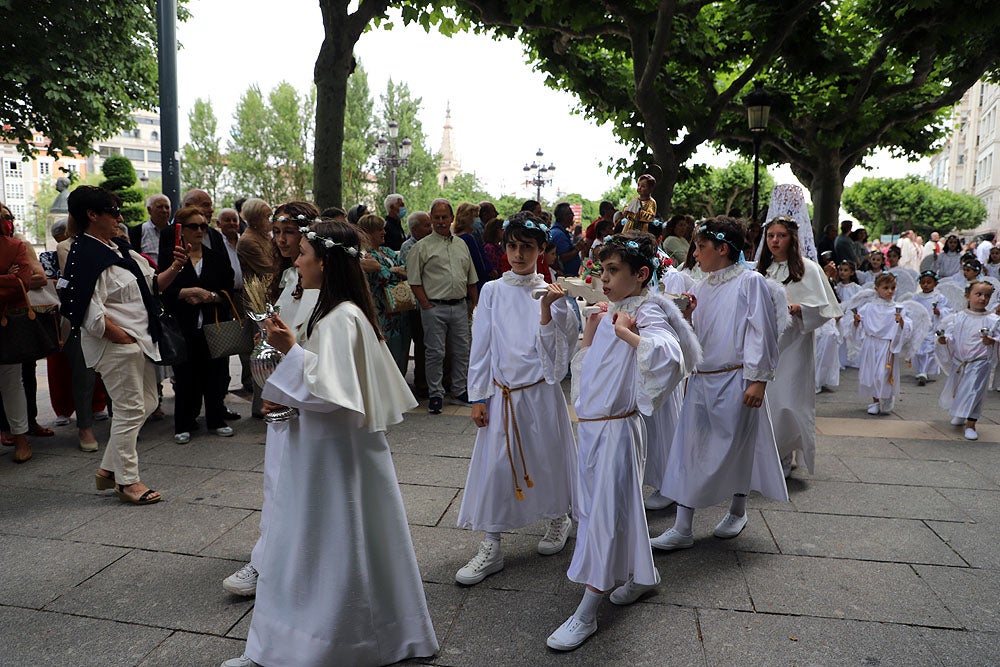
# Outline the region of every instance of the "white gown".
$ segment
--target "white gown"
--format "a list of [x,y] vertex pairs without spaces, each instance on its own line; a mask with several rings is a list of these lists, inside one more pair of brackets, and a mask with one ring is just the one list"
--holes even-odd
[[[260,535],[251,553],[250,562],[259,572],[273,508],[273,494],[284,452],[287,446],[289,430],[289,422],[277,422],[266,424],[264,472],[263,470],[263,500],[259,527]],[[295,267],[289,267],[283,274],[281,279],[282,291],[275,305],[279,307],[280,316],[294,332],[298,332],[299,328],[309,317],[318,299],[319,289],[304,290],[300,299],[294,299],[292,295],[298,281],[298,275]]]
[[[943,320],[952,312],[947,299],[935,289],[928,293],[921,291],[916,292],[912,298],[926,309],[931,319],[931,331],[926,336],[912,359],[912,369],[916,375],[930,376],[939,374],[941,370],[936,354],[937,338],[935,331],[939,329]],[[940,316],[935,316],[933,311],[936,303]]]
[[[866,287],[861,284],[851,282],[849,283],[838,283],[834,289],[841,303],[844,303]],[[849,348],[846,340],[841,335],[841,342],[839,352],[841,368],[857,368],[857,361],[849,358]]]
[[788,303],[801,304],[801,316],[792,317],[790,325],[779,336],[779,355],[773,381],[769,383],[766,390],[770,417],[780,456],[785,461],[789,461],[793,453],[798,451],[810,474],[814,473],[815,441],[815,400],[816,366],[814,331],[825,323],[843,315],[832,287],[821,268],[811,260],[803,258],[805,273],[800,281],[783,282],[789,277],[787,262],[774,262],[767,268],[767,277],[783,285],[786,291]]
[[385,665],[407,658],[431,656],[438,651],[384,429],[402,420],[402,413],[416,405],[384,342],[378,340],[368,320],[352,302],[343,302],[323,318],[310,336],[290,350],[264,387],[263,398],[300,409],[300,416],[289,424],[289,439],[275,487],[272,520],[264,549],[255,605],[245,653],[254,661],[266,666]]
[[787,305],[780,287],[774,293],[763,276],[737,264],[710,274],[693,288],[698,304],[692,314],[693,326],[702,346],[704,358],[688,381],[683,404],[660,493],[692,509],[712,506],[737,494],[748,494],[752,489],[780,501],[788,501],[787,489],[769,416],[767,398],[759,409],[743,406],[743,395],[750,381],[771,381],[778,362],[779,322],[787,323]]
[[[641,415],[651,415],[680,382],[686,372],[681,344],[668,321],[667,311],[671,308],[679,318],[675,305],[642,294],[612,304],[608,315],[600,321],[590,347],[581,349],[573,359],[573,382],[576,411],[580,421],[578,426],[579,456],[575,513],[579,522],[575,548],[568,574],[570,580],[605,591],[631,576],[637,584],[650,585],[659,583],[659,574],[654,566],[642,494],[642,480],[646,451],[646,429]],[[612,319],[617,310],[636,316],[641,339],[637,350],[616,336]]]
[[841,337],[835,320],[827,320],[820,328],[815,331],[815,393],[820,393],[823,387],[839,387],[841,363],[840,359]]
[[[488,426],[478,429],[457,526],[490,532],[513,530],[541,520],[559,517],[570,512],[576,471],[576,443],[561,382],[568,369],[570,356],[578,337],[579,323],[566,298],[551,304],[552,321],[541,327],[539,301],[532,298],[532,291],[547,286],[541,275],[520,276],[509,271],[498,280],[485,283],[473,319],[468,384],[469,400],[487,399]],[[508,403],[496,383],[513,390]],[[512,405],[520,444],[509,412]]]
[[877,297],[857,310],[862,320],[858,326],[854,326],[853,313],[849,313],[842,321],[841,330],[847,336],[853,337],[860,349],[858,356],[859,376],[859,396],[866,399],[893,400],[899,397],[900,369],[903,362],[900,355],[907,340],[912,336],[913,328],[911,320],[904,316],[902,329],[895,321],[895,309],[897,304]]
[[997,345],[987,346],[982,343],[981,329],[989,329],[991,337],[996,337],[1000,322],[1000,316],[988,311],[981,313],[965,310],[955,314],[945,322],[944,327],[947,346],[940,346],[951,363],[951,371],[941,393],[938,404],[953,417],[980,419],[983,402],[989,381],[990,370],[997,357]]

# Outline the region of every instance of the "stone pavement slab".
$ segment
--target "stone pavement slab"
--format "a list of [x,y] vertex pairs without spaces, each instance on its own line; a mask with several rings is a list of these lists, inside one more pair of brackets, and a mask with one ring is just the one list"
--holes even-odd
[[953,568],[924,565],[913,566],[916,572],[966,629],[1000,632],[1000,570],[976,570],[964,568]]
[[869,483],[980,489],[996,489],[1000,488],[996,482],[988,478],[969,465],[959,462],[886,459],[867,459],[848,457],[839,457],[863,482]]
[[924,640],[938,657],[942,665],[962,665],[968,667],[995,667],[1000,664],[1000,634],[996,633],[965,631],[956,631],[921,627],[920,632]]
[[239,471],[222,471],[205,481],[187,490],[177,499],[189,502],[205,505],[256,510],[260,510],[263,502],[263,473],[259,472],[237,470]]
[[139,667],[176,667],[180,665],[202,665],[216,667],[224,661],[242,654],[246,644],[243,640],[177,631],[162,642],[139,663]]
[[927,487],[835,482],[818,480],[808,480],[801,490],[792,496],[792,502],[797,510],[802,512],[897,518],[932,519],[951,521],[966,521],[970,517],[938,490]]
[[997,547],[997,539],[1000,534],[1000,518],[995,518],[991,521],[983,523],[962,522],[926,522],[929,528],[935,532],[944,542],[972,567],[996,570],[1000,571],[1000,551]]
[[28,488],[0,486],[0,525],[4,525],[4,532],[11,535],[26,535],[40,537],[61,537],[70,531],[116,509],[113,504],[93,493],[86,494],[78,493],[71,494],[44,488]]

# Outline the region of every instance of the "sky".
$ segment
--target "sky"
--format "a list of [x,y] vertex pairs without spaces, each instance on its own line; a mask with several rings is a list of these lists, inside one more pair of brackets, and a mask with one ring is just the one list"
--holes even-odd
[[[543,198],[553,199],[560,193],[578,193],[595,200],[619,181],[606,168],[628,152],[615,141],[610,125],[600,126],[575,112],[575,99],[571,94],[544,86],[544,75],[525,62],[522,46],[514,40],[496,41],[482,35],[462,34],[447,38],[413,26],[404,27],[398,19],[392,29],[378,28],[363,34],[354,52],[368,73],[369,85],[376,103],[388,80],[407,83],[413,96],[422,98],[421,120],[430,150],[439,150],[447,104],[451,109],[453,145],[464,172],[474,172],[490,193],[534,197],[534,186],[524,186],[524,168],[541,148],[545,165],[554,164],[553,185],[543,188]],[[197,98],[210,99],[219,120],[220,136],[228,138],[232,115],[242,93],[253,83],[266,92],[283,80],[304,92],[311,85],[315,60],[323,38],[320,8],[315,0],[189,0],[190,20],[178,25],[178,68],[181,145],[188,140],[187,116]],[[926,159],[913,164],[882,153],[871,158],[872,172],[856,168],[848,178],[848,184],[866,176],[900,177],[910,173],[923,174],[929,169]],[[733,158],[704,144],[691,162],[723,166]],[[770,168],[777,183],[797,182],[786,165]]]

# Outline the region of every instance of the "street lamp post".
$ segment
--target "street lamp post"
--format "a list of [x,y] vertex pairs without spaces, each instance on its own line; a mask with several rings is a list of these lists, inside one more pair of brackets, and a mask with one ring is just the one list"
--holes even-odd
[[767,128],[772,98],[756,82],[754,90],[746,96],[745,103],[747,111],[749,128],[753,138],[754,162],[754,177],[752,195],[752,218],[755,222],[758,216],[759,200],[759,163],[761,139]]
[[412,141],[407,137],[397,144],[399,125],[396,121],[390,121],[388,125],[389,140],[384,136],[380,137],[377,143],[377,153],[379,164],[390,169],[390,185],[391,193],[396,193],[397,168],[406,166],[412,151]]
[[545,178],[545,174],[553,172],[556,168],[553,162],[546,166],[542,163],[543,151],[539,148],[535,155],[536,159],[530,165],[526,164],[523,168],[523,172],[530,172],[534,170],[536,172],[534,177],[526,181],[526,185],[534,185],[536,188],[536,201],[541,201],[540,190],[543,185],[547,185],[552,183],[552,178]]

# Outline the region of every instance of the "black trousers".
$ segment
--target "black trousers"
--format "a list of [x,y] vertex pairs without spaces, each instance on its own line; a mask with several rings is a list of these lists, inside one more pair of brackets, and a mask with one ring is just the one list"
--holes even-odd
[[186,336],[188,347],[188,359],[186,363],[173,366],[174,374],[175,408],[174,413],[175,433],[190,432],[197,428],[196,421],[204,402],[206,423],[208,429],[216,429],[226,426],[224,416],[226,411],[224,400],[229,379],[228,370],[228,358],[211,359],[206,341],[201,331]]

